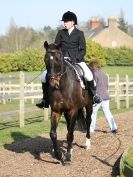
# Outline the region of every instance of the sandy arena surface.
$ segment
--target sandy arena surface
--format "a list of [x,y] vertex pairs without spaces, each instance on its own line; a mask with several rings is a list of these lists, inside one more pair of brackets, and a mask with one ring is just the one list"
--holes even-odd
[[[48,134],[40,135],[39,137],[33,138],[28,137],[22,141],[15,141],[11,144],[6,144],[4,148],[0,149],[0,177],[119,177],[119,164],[120,158],[125,149],[127,149],[133,142],[133,111],[128,113],[122,114],[115,116],[116,121],[118,126],[118,133],[115,135],[111,133],[109,129],[108,124],[104,118],[97,121],[97,128],[95,133],[91,133],[91,141],[92,147],[87,151],[81,147],[85,140],[85,133],[75,131],[74,135],[75,135],[74,141],[72,162],[71,165],[64,166],[57,160],[53,157],[52,148],[52,144]],[[66,144],[65,138],[66,136],[66,129],[58,132],[58,139],[61,146],[65,148]]]

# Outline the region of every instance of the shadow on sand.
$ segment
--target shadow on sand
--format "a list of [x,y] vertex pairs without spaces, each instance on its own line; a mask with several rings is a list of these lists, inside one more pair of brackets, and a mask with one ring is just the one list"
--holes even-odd
[[[35,138],[32,138],[23,134],[19,132],[12,132],[12,134],[11,134],[14,140],[15,141],[10,144],[5,144],[4,147],[6,149],[13,152],[19,153],[23,153],[28,152],[33,155],[35,159],[43,161],[50,163],[59,163],[57,160],[56,162],[52,160],[51,161],[45,160],[41,158],[41,153],[47,153],[51,155],[54,159],[54,155],[52,150],[53,148],[52,142],[50,138],[43,137],[39,136]],[[58,143],[61,148],[63,145],[63,141],[58,140]],[[19,140],[19,142],[17,136],[21,137],[22,140]]]

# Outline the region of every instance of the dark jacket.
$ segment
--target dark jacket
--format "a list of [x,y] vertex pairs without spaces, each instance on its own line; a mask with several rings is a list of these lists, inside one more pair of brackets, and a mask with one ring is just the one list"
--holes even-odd
[[74,29],[69,36],[68,31],[69,30],[65,29],[59,30],[56,37],[55,42],[56,44],[61,45],[61,49],[64,56],[67,54],[71,59],[73,63],[77,63],[83,61],[84,61],[84,57],[86,53],[86,43],[84,35],[84,33],[76,28],[74,28]]

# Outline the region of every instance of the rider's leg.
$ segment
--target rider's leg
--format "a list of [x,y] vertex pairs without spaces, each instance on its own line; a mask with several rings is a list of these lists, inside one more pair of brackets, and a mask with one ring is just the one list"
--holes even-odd
[[97,94],[96,96],[96,86],[94,86],[94,80],[90,80],[92,81],[87,81],[87,86],[91,92],[91,95],[93,99],[93,103],[100,103],[101,101],[101,100]]
[[87,82],[87,86],[91,92],[91,95],[93,99],[94,104],[95,103],[100,103],[101,101],[101,100],[97,94],[96,96],[96,84],[94,80],[92,72],[88,67],[85,62],[82,62],[78,63],[82,68],[84,72],[84,76]]
[[44,71],[42,75],[42,86],[43,96],[41,100],[36,104],[37,107],[42,108],[48,108],[49,106],[49,102],[48,89],[49,85],[48,87],[48,82],[46,78],[47,71]]

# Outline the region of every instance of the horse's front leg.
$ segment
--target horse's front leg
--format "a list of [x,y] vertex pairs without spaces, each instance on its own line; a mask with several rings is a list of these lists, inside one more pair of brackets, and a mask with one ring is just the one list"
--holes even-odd
[[72,145],[74,137],[74,130],[76,119],[76,117],[74,116],[72,117],[70,117],[70,124],[68,128],[67,139],[67,143],[68,143],[67,147],[67,151],[65,155],[64,164],[70,164],[71,160],[72,153],[73,149],[73,145]]
[[57,131],[56,131],[59,121],[61,117],[61,114],[54,112],[52,112],[51,117],[51,125],[50,136],[53,143],[54,152],[55,156],[58,160],[61,160],[62,158],[62,153],[59,148],[57,142]]

